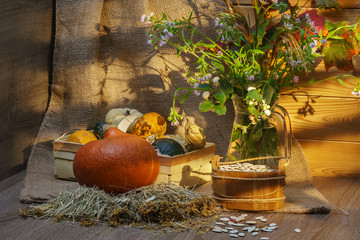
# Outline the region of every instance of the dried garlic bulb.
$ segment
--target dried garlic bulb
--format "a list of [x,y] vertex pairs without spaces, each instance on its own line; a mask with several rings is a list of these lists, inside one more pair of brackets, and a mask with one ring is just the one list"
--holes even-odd
[[195,124],[190,124],[192,125],[188,125],[185,130],[185,139],[187,143],[187,147],[190,151],[198,149],[204,148],[204,147],[206,143],[206,137],[202,128]]

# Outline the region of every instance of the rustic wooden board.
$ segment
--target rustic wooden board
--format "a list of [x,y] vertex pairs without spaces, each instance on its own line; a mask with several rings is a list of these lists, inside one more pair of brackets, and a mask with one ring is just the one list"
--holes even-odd
[[330,141],[323,141],[302,139],[298,139],[303,149],[311,169],[314,176],[347,176],[360,177],[360,142],[352,142]]
[[[279,104],[286,108],[290,115],[293,132],[296,138],[303,139],[342,141],[355,142],[360,141],[360,98],[341,98],[317,96],[302,96],[296,95],[297,103],[291,95],[285,95],[281,96]],[[309,106],[305,112],[305,107],[308,101],[310,106],[314,110],[313,114],[310,113]]]
[[[22,172],[4,181],[0,182],[0,223],[1,239],[50,239],[54,240],[73,239],[81,240],[94,239],[122,239],[165,240],[169,239],[180,240],[198,240],[202,239],[213,240],[226,240],[230,239],[229,234],[220,234],[211,232],[199,235],[194,231],[187,231],[176,233],[167,233],[156,235],[132,227],[112,228],[101,225],[90,227],[73,226],[65,223],[56,223],[52,221],[28,219],[23,219],[18,216],[19,209],[29,208],[29,204],[21,204],[18,200],[19,193],[23,185],[23,179],[26,173]],[[358,227],[358,222],[360,211],[359,198],[360,200],[360,178],[346,178],[314,177],[314,184],[335,208],[330,214],[301,214],[247,213],[249,219],[253,219],[258,216],[265,216],[269,222],[275,222],[278,226],[277,230],[269,234],[261,233],[261,236],[266,236],[272,239],[290,239],[294,240],[315,239],[336,239],[356,240],[360,239],[360,234]],[[256,238],[248,234],[243,240],[259,239],[260,235]],[[239,216],[239,212],[229,213],[223,214]],[[300,228],[302,233],[295,233],[294,228]],[[345,215],[338,207],[349,213],[349,215]]]
[[[357,0],[338,0],[338,3],[344,8],[360,8],[360,2]],[[238,3],[238,2],[242,5],[249,5],[251,4],[251,0],[233,0],[234,3]],[[299,3],[300,6],[304,6],[302,5],[307,4],[310,2],[307,0],[300,0]],[[297,0],[290,0],[290,4],[291,2],[293,4],[297,2]]]

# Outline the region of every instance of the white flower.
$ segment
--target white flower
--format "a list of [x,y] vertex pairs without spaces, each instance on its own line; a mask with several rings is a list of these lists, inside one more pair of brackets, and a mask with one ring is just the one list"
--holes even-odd
[[264,112],[266,116],[270,116],[271,115],[271,111],[268,109],[264,111]]
[[207,91],[205,91],[202,95],[203,99],[206,100],[210,97],[210,93]]
[[219,86],[219,83],[220,77],[217,76],[213,78],[212,83],[212,84],[214,88]]
[[148,17],[144,14],[143,13],[140,20],[143,24],[145,22],[145,18]]
[[249,87],[247,87],[246,90],[249,91],[254,90],[255,89],[256,91],[256,88],[251,86]]
[[292,30],[293,28],[293,24],[285,22],[284,25],[285,28],[289,30]]
[[284,14],[283,15],[284,18],[289,20],[291,16],[289,15],[291,14],[286,13]]

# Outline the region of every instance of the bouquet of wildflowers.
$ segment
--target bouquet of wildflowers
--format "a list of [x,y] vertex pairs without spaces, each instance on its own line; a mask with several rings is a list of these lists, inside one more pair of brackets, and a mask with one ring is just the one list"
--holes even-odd
[[[190,54],[196,59],[189,69],[186,74],[192,86],[188,88],[176,88],[174,100],[168,119],[176,126],[182,117],[175,109],[175,99],[186,100],[192,92],[202,96],[203,100],[199,105],[200,112],[212,111],[223,116],[226,112],[225,104],[230,98],[246,117],[241,124],[234,124],[232,136],[232,142],[242,136],[248,143],[248,150],[243,150],[242,158],[254,157],[259,156],[256,152],[257,147],[253,143],[258,142],[264,135],[264,122],[271,116],[273,107],[281,92],[301,87],[295,84],[299,81],[299,75],[313,70],[316,57],[322,57],[324,61],[326,70],[333,66],[341,70],[353,70],[352,56],[359,54],[360,29],[359,22],[352,24],[345,22],[334,23],[317,15],[317,10],[307,10],[297,4],[293,5],[286,0],[252,0],[254,21],[252,25],[242,10],[240,4],[234,4],[229,0],[220,0],[220,9],[214,21],[215,26],[218,35],[214,38],[205,35],[192,23],[193,17],[191,13],[188,18],[176,20],[168,19],[166,13],[159,16],[153,14],[149,16],[143,15],[141,20],[150,25],[148,43],[153,45],[157,48],[167,44],[173,45],[178,54]],[[341,75],[321,80],[313,79],[306,84],[313,84],[335,78],[343,85],[342,77],[350,77],[358,80],[352,95],[360,96],[360,80],[352,75]],[[245,146],[236,145],[237,151]]]

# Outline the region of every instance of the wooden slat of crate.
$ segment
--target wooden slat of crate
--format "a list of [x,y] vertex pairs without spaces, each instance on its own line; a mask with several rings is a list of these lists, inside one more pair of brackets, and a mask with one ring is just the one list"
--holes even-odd
[[[172,157],[164,156],[159,156],[160,166],[160,172],[156,183],[164,182],[168,182],[170,181],[178,185],[193,187],[193,186],[202,184],[211,180],[210,174],[211,172],[211,165],[210,161],[212,156],[214,155],[216,146],[212,143],[207,143],[203,149],[193,151],[185,154]],[[65,135],[55,140],[53,144],[54,148],[53,152],[55,163],[54,173],[57,178],[71,180],[75,180],[75,177],[73,173],[72,165],[76,152],[84,144],[69,142],[67,140],[70,135]]]
[[169,157],[159,156],[160,164],[160,171],[159,176],[156,183],[165,182],[171,181],[178,185],[183,186],[187,186],[192,187],[196,185],[200,185],[207,182],[211,180],[211,165],[210,161],[215,152],[215,144],[208,143],[205,148],[174,157]]

